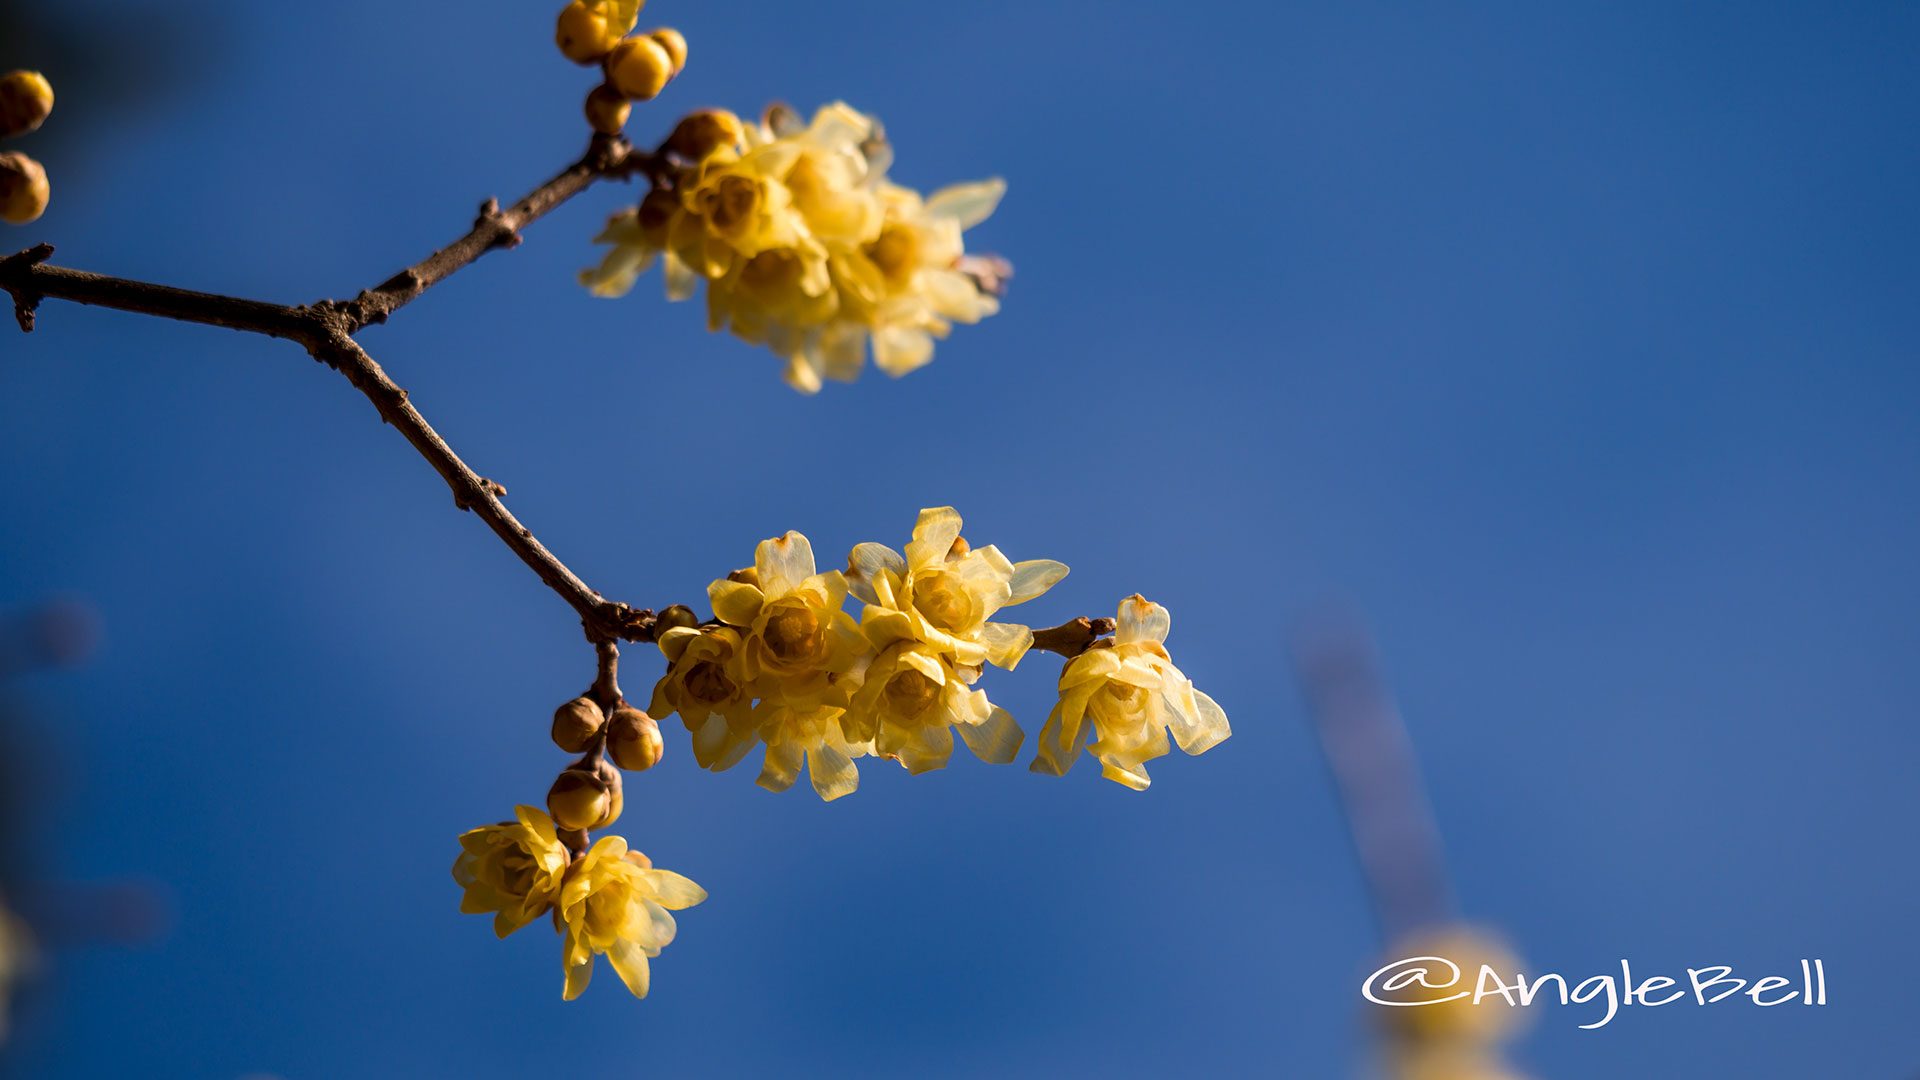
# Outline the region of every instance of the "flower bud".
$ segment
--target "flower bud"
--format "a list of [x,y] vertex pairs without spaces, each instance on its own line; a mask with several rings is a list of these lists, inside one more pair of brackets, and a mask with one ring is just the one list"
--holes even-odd
[[605,57],[604,66],[609,83],[620,93],[631,99],[641,101],[651,100],[663,90],[672,76],[672,60],[663,46],[653,39],[643,37],[623,40]]
[[53,89],[47,79],[38,72],[17,70],[0,77],[0,137],[16,136],[36,130],[50,113],[54,103]]
[[37,220],[47,208],[50,197],[50,188],[44,168],[36,161],[18,152],[0,153],[0,219],[10,224],[23,225]]
[[584,112],[593,130],[602,135],[617,135],[624,129],[631,112],[631,104],[624,96],[609,86],[603,85],[594,89],[586,98]]
[[556,30],[556,43],[563,55],[580,65],[590,65],[606,57],[621,39],[622,31],[611,25],[600,11],[580,0],[574,0],[559,15]]
[[670,629],[681,628],[693,628],[699,625],[698,616],[686,605],[675,604],[661,611],[655,618],[654,631],[656,639]]
[[560,749],[569,753],[583,753],[601,730],[606,720],[605,714],[591,698],[583,696],[567,702],[558,708],[554,714],[551,734],[554,742]]
[[570,768],[560,773],[548,794],[547,803],[552,819],[559,829],[576,831],[600,828],[618,814],[614,807],[614,794],[609,784],[593,772],[579,768]]
[[706,109],[690,113],[678,123],[665,144],[667,151],[691,161],[701,161],[721,147],[737,146],[744,141],[744,126],[736,115],[724,109]]
[[670,28],[660,28],[647,35],[664,49],[670,59],[671,67],[670,77],[677,77],[684,70],[688,55],[688,45],[684,36],[677,30]]
[[644,771],[659,763],[664,753],[664,745],[658,725],[647,713],[635,708],[626,706],[616,710],[609,722],[607,745],[607,753],[620,769],[635,772]]

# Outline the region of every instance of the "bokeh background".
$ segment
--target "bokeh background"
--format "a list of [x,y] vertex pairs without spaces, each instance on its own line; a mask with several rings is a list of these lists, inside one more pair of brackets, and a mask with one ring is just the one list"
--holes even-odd
[[[797,527],[830,559],[858,540],[903,541],[919,506],[957,504],[973,539],[1075,568],[1030,618],[1106,613],[1135,590],[1173,609],[1175,659],[1230,712],[1236,736],[1202,759],[1164,759],[1143,796],[1080,768],[1062,781],[966,760],[923,778],[869,762],[858,795],[830,805],[697,770],[674,721],[665,765],[631,784],[622,833],[708,888],[638,1004],[606,973],[583,1001],[563,1005],[557,944],[536,928],[499,944],[447,877],[458,831],[539,799],[563,757],[546,742],[547,713],[592,675],[576,622],[339,378],[278,342],[50,302],[33,337],[0,336],[0,603],[79,595],[97,606],[105,637],[89,667],[26,682],[41,801],[35,865],[70,883],[124,877],[164,883],[172,929],[150,945],[64,950],[24,1003],[10,1063],[19,1076],[518,1076],[566,1064],[605,1075],[1353,1075],[1364,1040],[1357,989],[1380,943],[1286,654],[1289,633],[1332,597],[1366,612],[1415,739],[1468,915],[1504,929],[1537,969],[1578,974],[1727,963],[1760,975],[1825,958],[1831,1006],[1634,1009],[1597,1032],[1586,1009],[1544,1009],[1515,1057],[1538,1077],[1904,1075],[1920,1064],[1913,1009],[1920,512],[1919,8],[1909,4],[1481,5],[654,0],[642,19],[689,35],[691,68],[630,130],[654,139],[686,108],[845,99],[886,119],[910,184],[1005,175],[1012,194],[974,238],[1020,267],[1005,314],[953,338],[928,370],[796,396],[766,355],[704,332],[697,306],[668,307],[652,278],[624,302],[593,302],[572,283],[595,229],[633,190],[595,189],[364,340],[513,509],[597,588],[644,605],[692,598],[766,536]],[[352,294],[462,232],[483,196],[517,196],[579,153],[588,76],[551,47],[556,0],[437,4],[10,3],[0,64],[43,67],[63,97],[46,130],[23,143],[53,174],[53,210],[3,246],[53,240],[63,264],[290,302]],[[1033,732],[1050,704],[1052,663],[1041,657],[989,685]],[[630,649],[628,692],[644,690],[657,662]]]

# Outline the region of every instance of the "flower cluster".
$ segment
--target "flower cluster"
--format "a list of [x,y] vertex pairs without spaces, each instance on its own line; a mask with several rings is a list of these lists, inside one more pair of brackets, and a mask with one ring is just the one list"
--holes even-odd
[[[869,755],[895,760],[914,774],[943,767],[952,755],[955,733],[981,760],[1002,765],[1016,757],[1025,735],[1010,715],[974,688],[987,664],[1012,670],[1035,642],[1029,626],[993,620],[1002,609],[1038,598],[1068,573],[1067,566],[1050,560],[1010,561],[994,546],[974,548],[961,536],[962,519],[952,507],[922,510],[904,554],[874,542],[853,547],[846,571],[818,572],[810,542],[796,531],[760,543],[754,565],[709,586],[714,622],[670,629],[657,638],[669,664],[648,708],[654,716],[681,715],[700,766],[717,771],[734,767],[755,745],[766,747],[759,784],[777,792],[791,787],[804,765],[819,796],[829,801],[857,789],[856,758]],[[1167,730],[1188,753],[1201,753],[1229,735],[1225,713],[1172,666],[1164,649],[1167,611],[1136,596],[1121,604],[1120,633],[1070,660],[1061,679],[1062,701],[1043,732],[1035,770],[1062,774],[1084,747],[1106,764],[1106,775],[1137,789],[1147,786],[1140,762],[1166,752]],[[842,607],[849,595],[862,604],[858,621]]]
[[[50,199],[50,185],[44,168],[39,162],[21,152],[0,153],[0,219],[12,224],[28,224],[43,216]],[[8,138],[32,132],[38,128],[51,112],[54,102],[53,90],[47,79],[36,71],[16,70],[0,76],[0,138]]]
[[564,56],[578,64],[601,67],[605,80],[589,94],[583,109],[590,125],[599,134],[614,135],[623,130],[630,115],[632,102],[653,100],[685,68],[689,48],[685,36],[669,27],[630,37],[646,0],[572,0],[559,14],[555,36],[557,46]]
[[838,102],[820,109],[809,124],[777,105],[755,126],[722,109],[697,112],[683,119],[659,150],[653,188],[638,206],[614,216],[596,241],[612,246],[598,267],[582,273],[582,283],[598,297],[624,296],[643,272],[660,261],[670,299],[689,299],[704,281],[710,328],[767,348],[785,362],[785,381],[805,393],[817,392],[824,379],[850,381],[860,373],[869,349],[877,366],[894,377],[925,365],[954,323],[974,323],[996,312],[1006,264],[966,257],[962,233],[991,215],[1005,190],[999,179],[948,187],[928,197],[887,179],[892,152],[878,121]]
[[[653,868],[651,861],[616,835],[588,844],[587,830],[604,828],[619,818],[622,806],[620,770],[644,771],[660,761],[663,747],[657,726],[649,716],[621,701],[609,675],[605,685],[562,705],[553,716],[553,740],[564,750],[585,754],[561,772],[548,794],[548,813],[527,805],[516,807],[516,820],[463,833],[452,874],[463,890],[462,912],[493,915],[495,934],[502,939],[549,912],[563,941],[564,997],[572,1001],[588,986],[596,957],[605,953],[628,990],[645,998],[650,982],[649,960],[673,940],[676,925],[671,913],[707,899],[701,887],[679,874]],[[616,703],[609,713],[599,702],[609,699]]]

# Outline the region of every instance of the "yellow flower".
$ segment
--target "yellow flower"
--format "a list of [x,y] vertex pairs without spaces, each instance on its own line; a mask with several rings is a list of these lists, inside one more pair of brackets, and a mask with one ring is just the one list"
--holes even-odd
[[558,897],[570,855],[558,839],[549,815],[531,806],[516,806],[517,821],[473,829],[459,838],[462,851],[451,869],[455,879],[465,890],[460,910],[465,913],[495,913],[494,928],[499,938],[506,936],[545,913]]
[[25,979],[33,970],[37,960],[32,936],[24,923],[0,900],[0,1043],[4,1043],[7,1036],[12,992],[15,985]]
[[758,702],[752,711],[756,735],[767,747],[760,785],[779,792],[793,785],[804,759],[817,794],[829,801],[856,789],[859,777],[851,759],[866,752],[866,747],[847,740],[838,722],[857,679],[856,669],[868,651],[866,638],[842,607],[847,591],[846,579],[837,570],[818,574],[809,540],[795,531],[758,544],[752,581],[717,579],[708,589],[715,617],[741,632],[737,672]]
[[998,310],[998,300],[965,269],[962,233],[991,214],[1005,189],[998,179],[944,189],[928,199],[885,178],[893,154],[877,121],[839,102],[822,108],[805,126],[782,109],[771,110],[762,125],[747,127],[730,114],[690,115],[668,142],[666,172],[648,202],[671,197],[664,230],[651,226],[646,206],[615,217],[597,240],[614,246],[598,268],[582,273],[581,280],[596,296],[621,296],[662,254],[669,298],[686,299],[706,280],[710,326],[766,347],[786,362],[785,379],[802,392],[816,392],[824,379],[852,380],[863,368],[870,341],[876,364],[894,376],[924,365],[954,322],[974,323]]
[[1120,603],[1115,636],[1067,662],[1059,681],[1061,696],[1040,735],[1033,771],[1063,776],[1084,747],[1102,762],[1104,776],[1139,791],[1150,785],[1144,762],[1168,753],[1167,731],[1187,754],[1200,754],[1231,735],[1226,715],[1210,697],[1194,689],[1190,680],[1172,664],[1163,643],[1171,627],[1168,610],[1136,594]]
[[900,639],[925,643],[958,665],[976,668],[987,662],[1011,671],[1032,644],[1032,630],[1022,625],[989,621],[1000,609],[1039,597],[1068,574],[1068,566],[1049,559],[1011,563],[994,545],[972,549],[961,536],[962,518],[952,506],[922,509],[904,556],[879,543],[861,543],[850,552],[847,587],[863,602],[862,628],[877,649]]
[[984,691],[968,691],[981,672],[978,667],[958,667],[947,655],[924,643],[902,640],[889,645],[872,661],[842,723],[849,737],[872,742],[875,754],[897,760],[913,774],[945,767],[952,753],[954,728],[977,757],[991,764],[1007,764],[1017,755],[1024,735],[1009,713],[989,702]]
[[673,940],[677,926],[670,912],[702,903],[708,896],[697,884],[678,874],[653,868],[645,856],[629,851],[625,839],[610,835],[597,841],[567,872],[558,903],[558,920],[563,938],[564,999],[575,1000],[588,986],[596,956],[605,953],[627,988],[637,997],[645,998],[649,988],[649,961]]
[[692,736],[692,749],[700,767],[720,772],[735,765],[758,740],[752,715],[752,701],[747,679],[740,669],[742,638],[738,629],[722,626],[669,629],[658,642],[669,663],[668,671],[657,683],[647,711],[658,718],[677,713]]

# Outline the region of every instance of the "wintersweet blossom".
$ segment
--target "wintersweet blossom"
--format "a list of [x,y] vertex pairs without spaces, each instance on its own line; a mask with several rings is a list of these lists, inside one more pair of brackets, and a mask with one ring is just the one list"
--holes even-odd
[[739,663],[742,641],[740,630],[725,625],[673,629],[662,635],[658,644],[669,663],[668,670],[656,685],[647,711],[657,719],[678,713],[690,734],[696,762],[703,768],[720,772],[735,766],[757,741],[750,689]]
[[857,624],[842,608],[848,588],[844,577],[838,570],[818,574],[811,545],[805,536],[792,531],[758,544],[753,572],[713,582],[708,593],[716,618],[741,632],[734,670],[757,700],[752,712],[756,736],[767,748],[760,784],[770,790],[784,791],[794,783],[804,761],[817,794],[829,801],[856,790],[859,776],[852,760],[868,751],[866,746],[846,738],[839,722],[869,647]]
[[557,906],[557,922],[563,937],[564,999],[575,1000],[588,985],[596,957],[604,953],[625,985],[636,997],[646,997],[650,981],[649,960],[673,941],[677,928],[671,911],[695,906],[708,898],[706,892],[690,879],[676,873],[655,869],[645,855],[630,851],[623,837],[603,837],[569,867]]
[[705,281],[710,327],[765,346],[786,362],[785,379],[802,392],[817,392],[823,379],[850,380],[858,375],[870,350],[879,368],[896,377],[925,364],[954,323],[974,323],[998,311],[997,282],[989,288],[966,269],[963,233],[992,215],[1006,188],[999,179],[948,187],[927,198],[886,178],[893,154],[878,121],[840,102],[822,107],[808,124],[777,107],[757,126],[713,109],[683,120],[704,135],[674,138],[667,143],[671,161],[642,205],[614,216],[596,240],[611,246],[598,267],[582,272],[581,280],[595,296],[622,296],[653,263],[662,261],[669,298],[688,299]]
[[988,662],[1011,670],[1033,643],[1027,626],[989,621],[1000,609],[1038,597],[1068,573],[1067,566],[1047,559],[1013,564],[994,546],[971,548],[961,536],[962,518],[951,506],[922,510],[904,555],[878,543],[862,543],[851,550],[847,575],[850,591],[864,603],[861,626],[877,655],[862,674],[863,683],[843,724],[850,738],[873,741],[876,754],[895,759],[915,773],[945,766],[950,756],[954,729],[977,755],[990,763],[1007,763],[1017,753],[1024,736],[1007,711],[991,704],[983,691],[969,691]]
[[546,912],[559,896],[562,877],[566,870],[570,855],[557,836],[554,824],[545,812],[530,806],[516,806],[516,821],[475,828],[458,838],[462,850],[451,871],[464,892],[460,910],[465,913],[493,913],[495,933],[502,939]]
[[25,924],[0,899],[0,1044],[7,1038],[12,993],[15,985],[31,971],[35,958],[32,938]]
[[1120,603],[1115,636],[1067,662],[1059,681],[1061,697],[1041,732],[1032,771],[1062,776],[1085,748],[1103,763],[1103,776],[1141,791],[1150,785],[1144,762],[1168,753],[1168,731],[1185,753],[1198,755],[1227,738],[1231,733],[1226,715],[1210,697],[1194,689],[1191,681],[1172,663],[1163,644],[1171,627],[1168,610],[1136,594]]

